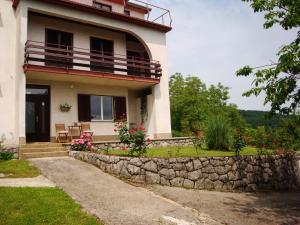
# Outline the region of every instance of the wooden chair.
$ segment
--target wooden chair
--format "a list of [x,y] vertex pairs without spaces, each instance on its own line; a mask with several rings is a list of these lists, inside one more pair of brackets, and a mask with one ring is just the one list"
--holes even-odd
[[68,142],[69,131],[68,133],[67,129],[66,131],[65,124],[55,124],[56,134],[56,141],[60,143],[63,141],[61,139],[62,137],[64,142]]
[[88,123],[81,123],[81,131],[82,135],[86,135],[91,139],[89,140],[93,140],[93,133],[90,128],[90,124]]

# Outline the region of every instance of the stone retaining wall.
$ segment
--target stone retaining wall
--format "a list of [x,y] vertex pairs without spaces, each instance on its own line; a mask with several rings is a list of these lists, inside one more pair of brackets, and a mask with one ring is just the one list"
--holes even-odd
[[14,154],[14,158],[17,159],[18,159],[19,148],[15,146],[3,146],[0,148],[0,152],[9,152]]
[[283,156],[279,155],[269,156],[228,157],[187,158],[171,158],[167,159],[161,158],[146,158],[142,157],[138,158],[130,157],[110,156],[87,152],[77,152],[71,151],[70,156],[90,163],[109,173],[135,182],[139,182],[189,188],[200,189],[230,191],[234,190],[245,191],[250,191],[271,189],[274,190],[298,188],[299,169],[298,162],[298,158],[294,155],[289,155]]
[[[163,139],[151,140],[151,141],[148,147],[151,148],[158,147],[177,146],[189,146],[193,145],[192,139],[188,137],[184,137],[182,138],[177,138]],[[93,146],[98,150],[116,150],[120,149],[123,145],[121,142],[117,141],[106,141],[104,142],[93,142]],[[66,148],[70,150],[70,144],[65,144]]]

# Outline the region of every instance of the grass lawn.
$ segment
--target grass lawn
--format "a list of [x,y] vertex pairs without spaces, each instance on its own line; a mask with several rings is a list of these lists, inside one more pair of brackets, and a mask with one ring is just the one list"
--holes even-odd
[[[234,152],[232,151],[209,150],[198,150],[199,154],[195,151],[194,147],[190,146],[186,147],[168,147],[154,148],[148,149],[147,153],[143,156],[150,157],[158,157],[162,158],[175,157],[198,157],[196,156],[205,157],[219,157],[230,156],[234,156]],[[243,156],[250,155],[257,155],[257,149],[254,147],[246,147],[239,153]],[[111,150],[108,154],[127,156],[128,152],[127,151],[115,150]]]
[[0,187],[0,225],[97,225],[101,224],[96,218],[82,211],[80,205],[76,204],[66,193],[57,188],[16,188]]
[[35,177],[39,175],[40,174],[37,168],[33,166],[29,165],[28,161],[24,160],[15,160],[1,161],[0,159],[0,173],[7,175],[5,178],[22,178]]

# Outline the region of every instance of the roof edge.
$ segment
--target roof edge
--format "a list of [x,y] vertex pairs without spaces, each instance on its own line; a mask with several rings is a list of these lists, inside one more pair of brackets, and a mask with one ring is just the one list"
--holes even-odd
[[[156,30],[162,31],[162,32],[166,33],[172,30],[172,27],[155,23],[153,22],[141,19],[140,18],[130,17],[124,14],[98,9],[94,7],[80,3],[74,2],[70,0],[40,0],[40,1],[52,4],[56,4],[64,7],[71,8],[76,10],[83,11],[110,18],[114,19],[118,19],[127,22],[142,26]],[[15,9],[20,4],[20,0],[12,0],[12,4]]]

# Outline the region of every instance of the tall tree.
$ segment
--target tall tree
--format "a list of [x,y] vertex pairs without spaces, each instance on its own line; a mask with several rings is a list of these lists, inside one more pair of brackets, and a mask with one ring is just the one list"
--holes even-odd
[[204,130],[207,121],[212,117],[216,115],[222,115],[228,119],[230,123],[235,124],[244,122],[235,105],[228,105],[227,103],[229,96],[228,88],[220,84],[216,85],[212,85],[208,87],[197,77],[192,76],[184,77],[178,73],[170,77],[169,83],[170,91],[171,113],[172,125],[172,129],[181,132],[186,135],[188,135],[198,130]]
[[263,12],[265,20],[264,27],[266,29],[272,28],[276,23],[286,30],[297,29],[297,35],[294,41],[280,48],[277,54],[278,56],[278,61],[273,63],[270,65],[262,66],[254,68],[249,66],[245,66],[237,71],[237,76],[248,76],[252,73],[254,75],[253,88],[243,94],[245,96],[255,95],[257,96],[263,92],[266,94],[264,104],[271,103],[271,113],[274,114],[278,112],[287,113],[293,112],[300,106],[300,33],[299,29],[300,23],[300,0],[241,0],[245,2],[249,2],[255,13],[256,12]]

